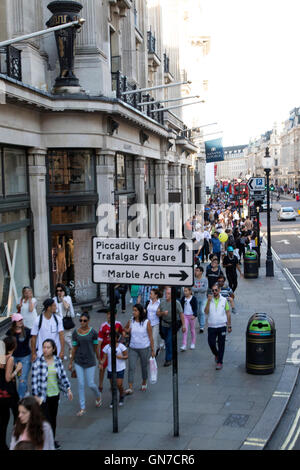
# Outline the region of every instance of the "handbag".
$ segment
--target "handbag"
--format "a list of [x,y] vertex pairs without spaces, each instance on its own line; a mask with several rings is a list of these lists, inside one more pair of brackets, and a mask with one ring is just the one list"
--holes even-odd
[[69,330],[75,327],[74,321],[73,320],[71,316],[65,315],[67,316],[63,317],[63,326],[65,330]]

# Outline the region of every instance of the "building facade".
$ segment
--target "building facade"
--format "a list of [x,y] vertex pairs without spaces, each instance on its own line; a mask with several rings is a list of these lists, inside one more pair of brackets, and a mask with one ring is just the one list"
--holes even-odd
[[[128,232],[119,220],[125,210],[127,222],[133,220],[137,214],[127,212],[134,203],[143,204],[147,209],[136,229],[137,235],[152,236],[170,235],[169,219],[170,205],[178,204],[181,224],[194,211],[195,199],[194,168],[198,148],[184,131],[187,127],[180,114],[160,111],[165,104],[159,102],[175,94],[174,88],[132,93],[136,90],[181,81],[182,77],[178,53],[164,48],[162,1],[128,0],[84,0],[77,2],[34,0],[6,0],[1,3],[1,19],[0,40],[12,38],[82,17],[87,20],[80,30],[72,28],[25,41],[1,49],[0,64],[0,147],[1,151],[0,182],[0,318],[4,319],[14,310],[23,286],[31,285],[39,302],[52,293],[57,282],[64,282],[69,288],[75,304],[86,304],[96,301],[106,302],[106,286],[92,284],[91,249],[92,236],[100,233],[103,226],[103,204],[113,206],[114,216],[105,233],[111,236],[126,236]],[[150,208],[158,203],[167,207],[165,215]]]

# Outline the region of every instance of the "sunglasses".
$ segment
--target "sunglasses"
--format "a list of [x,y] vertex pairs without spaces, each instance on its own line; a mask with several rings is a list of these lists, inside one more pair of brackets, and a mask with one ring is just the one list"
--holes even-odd
[[80,319],[79,322],[82,322],[87,323],[88,321],[89,320]]
[[212,289],[212,292],[219,292],[219,290],[217,289]]
[[62,292],[64,290],[62,289],[57,289],[57,292]]

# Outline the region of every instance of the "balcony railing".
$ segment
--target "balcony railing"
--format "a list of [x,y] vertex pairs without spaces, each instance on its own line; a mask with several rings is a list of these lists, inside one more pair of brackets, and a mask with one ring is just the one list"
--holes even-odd
[[8,46],[0,48],[0,72],[6,75],[19,81],[22,81],[21,55],[21,50],[17,49],[12,46]]
[[149,94],[139,92],[125,95],[121,93],[128,91],[136,90],[137,86],[131,84],[126,76],[122,75],[120,71],[112,73],[112,88],[116,93],[117,98],[121,100],[142,113],[150,117],[159,123],[164,125],[164,113],[160,111],[154,112],[163,107],[159,104],[161,103],[147,104],[144,105],[139,103],[154,101]]

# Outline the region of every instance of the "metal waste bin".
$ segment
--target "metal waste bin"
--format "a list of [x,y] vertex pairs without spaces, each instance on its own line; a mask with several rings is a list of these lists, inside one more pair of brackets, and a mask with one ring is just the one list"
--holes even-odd
[[252,250],[249,250],[245,252],[244,261],[244,278],[257,278],[258,276],[258,256],[256,251]]
[[266,375],[274,372],[276,360],[276,333],[274,320],[270,316],[265,313],[255,313],[249,320],[246,332],[246,371],[249,373],[259,375]]

